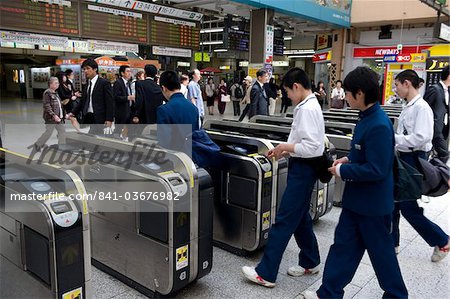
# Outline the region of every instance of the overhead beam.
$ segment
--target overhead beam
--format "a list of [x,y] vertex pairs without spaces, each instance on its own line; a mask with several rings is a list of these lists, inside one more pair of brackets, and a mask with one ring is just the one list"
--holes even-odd
[[447,16],[450,17],[450,13],[448,9],[443,5],[438,2],[439,1],[433,0],[420,0],[421,2],[434,9],[438,12]]

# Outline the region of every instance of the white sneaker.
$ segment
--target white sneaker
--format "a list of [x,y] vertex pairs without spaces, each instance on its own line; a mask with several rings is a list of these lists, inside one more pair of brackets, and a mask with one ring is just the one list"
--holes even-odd
[[297,265],[298,266],[293,266],[289,268],[287,272],[290,276],[294,276],[297,277],[305,275],[318,274],[320,270],[320,265],[310,269],[306,269],[302,267]]
[[319,299],[319,298],[316,293],[316,292],[308,290],[305,291],[301,293],[299,298],[308,299]]
[[449,241],[445,247],[440,248],[437,246],[435,246],[433,253],[431,257],[431,261],[434,262],[438,262],[445,258],[448,255],[450,247],[450,238]]
[[266,287],[271,288],[275,287],[276,285],[275,283],[269,282],[265,280],[261,277],[259,276],[254,267],[244,266],[242,268],[242,272],[247,279],[255,283]]

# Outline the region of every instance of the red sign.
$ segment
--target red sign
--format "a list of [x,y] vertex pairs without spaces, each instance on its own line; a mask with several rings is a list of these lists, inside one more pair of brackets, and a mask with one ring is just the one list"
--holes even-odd
[[328,52],[315,54],[314,55],[312,59],[313,62],[323,62],[329,60],[331,60],[331,53],[329,50]]
[[419,53],[424,50],[428,49],[432,47],[432,45],[424,45],[420,46],[403,46],[403,49],[399,51],[396,46],[380,47],[375,47],[353,48],[353,58],[372,58],[383,57],[386,55],[400,55],[405,56],[414,53]]
[[397,55],[396,60],[398,62],[410,62],[411,60],[411,55]]

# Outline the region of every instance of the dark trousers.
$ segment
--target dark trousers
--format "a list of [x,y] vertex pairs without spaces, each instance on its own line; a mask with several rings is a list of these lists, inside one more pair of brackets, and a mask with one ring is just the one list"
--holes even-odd
[[432,141],[433,146],[435,151],[436,151],[438,159],[439,159],[446,164],[449,158],[448,143],[448,138],[446,139],[445,140],[444,135],[441,134],[440,136],[435,136]]
[[234,101],[232,102],[233,104],[234,116],[239,116],[240,114],[240,105],[239,101]]
[[394,248],[392,238],[390,232],[392,215],[388,214],[383,216],[367,216],[358,214],[344,208],[341,213],[340,218],[335,233],[334,243],[330,248],[325,265],[321,286],[317,292],[318,298],[343,298],[344,292],[344,287],[350,283],[355,273],[366,250],[369,256],[379,283],[384,292],[383,298],[408,298],[407,290],[403,280]]
[[[408,222],[430,246],[434,247],[435,246],[444,247],[448,242],[449,236],[437,225],[424,216],[423,212],[423,208],[419,207],[416,199],[412,199],[411,201],[396,202],[393,214],[393,232],[392,234],[395,246],[399,246],[400,236],[399,226],[400,218],[400,212]],[[400,153],[399,156],[401,160],[416,168],[417,168],[417,160],[419,157],[425,159],[427,156],[425,152],[415,152],[413,153]]]
[[82,123],[87,124],[89,124],[90,125],[89,134],[99,135],[103,134],[104,125],[102,124],[96,124],[95,121],[94,113],[86,113],[83,118],[84,122]]
[[307,269],[315,267],[320,264],[320,259],[317,241],[312,228],[312,220],[309,213],[309,209],[313,187],[317,179],[314,169],[305,162],[292,158],[289,161],[287,184],[275,221],[270,230],[263,257],[256,269],[257,273],[266,280],[275,283],[283,254],[290,239],[293,233],[300,250],[299,257],[299,265]]
[[251,106],[251,104],[247,104],[242,113],[239,119],[240,122],[243,121],[243,120],[249,111]]

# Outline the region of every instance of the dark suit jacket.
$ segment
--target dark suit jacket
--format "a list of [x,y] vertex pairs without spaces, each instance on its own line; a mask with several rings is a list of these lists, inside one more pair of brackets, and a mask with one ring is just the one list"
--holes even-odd
[[360,112],[360,120],[356,126],[352,140],[350,152],[348,157],[351,162],[347,164],[341,164],[340,171],[342,180],[346,182],[342,200],[343,208],[350,210],[360,215],[373,216],[381,216],[392,213],[394,206],[394,183],[393,172],[394,150],[395,143],[393,127],[391,122],[384,111],[380,107],[378,103],[365,111]]
[[185,144],[186,137],[194,131],[199,129],[199,112],[196,106],[192,104],[192,102],[188,100],[180,93],[176,93],[170,98],[169,102],[164,105],[161,105],[157,110],[157,123],[158,125],[157,132],[159,144],[163,147],[175,150],[182,150]]
[[444,125],[444,120],[445,114],[449,115],[449,106],[445,102],[445,97],[444,90],[441,84],[439,83],[429,87],[426,91],[424,96],[424,100],[428,102],[433,111],[434,117],[434,137],[439,136],[443,137],[444,139],[448,139],[449,129],[449,122],[447,122],[447,126]]
[[[92,102],[95,124],[103,124],[107,121],[113,121],[114,111],[114,106],[113,95],[111,86],[110,82],[105,79],[98,77],[96,83],[92,92]],[[88,84],[86,84],[83,90],[80,104],[75,107],[72,112],[75,116],[81,111],[83,111],[83,115],[86,115],[89,107],[88,94],[87,95]]]
[[155,124],[157,119],[156,114],[157,108],[163,103],[164,97],[161,88],[151,79],[147,79],[140,81],[136,81],[136,110],[135,115],[139,118],[139,122],[143,124]]
[[268,115],[268,105],[269,101],[268,100],[267,95],[265,96],[264,90],[265,89],[260,86],[259,82],[255,82],[252,87],[250,95],[250,101],[251,99],[249,114],[249,118],[253,117],[255,115]]
[[119,78],[114,84],[113,89],[115,108],[115,124],[125,124],[129,123],[131,110],[130,111],[130,106],[128,98],[128,89],[124,82],[122,78]]

